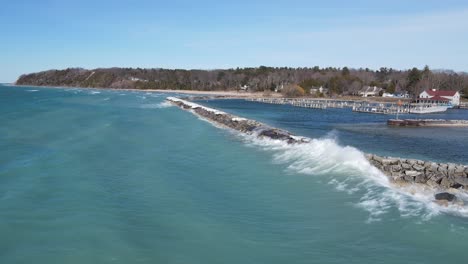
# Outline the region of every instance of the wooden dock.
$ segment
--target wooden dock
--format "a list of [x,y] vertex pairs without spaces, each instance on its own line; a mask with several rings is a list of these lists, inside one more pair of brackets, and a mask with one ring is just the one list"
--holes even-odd
[[292,105],[293,106],[300,107],[317,109],[338,108],[351,108],[355,112],[365,113],[384,114],[394,114],[398,113],[401,114],[408,113],[410,109],[408,105],[404,105],[400,106],[396,103],[389,103],[373,102],[363,101],[341,100],[320,99],[300,98],[253,98],[245,100],[263,103],[274,104]]
[[263,103],[274,104],[292,105],[292,106],[308,108],[320,109],[335,108],[351,108],[355,106],[357,102],[353,101],[337,100],[317,99],[295,98],[251,98],[245,100]]

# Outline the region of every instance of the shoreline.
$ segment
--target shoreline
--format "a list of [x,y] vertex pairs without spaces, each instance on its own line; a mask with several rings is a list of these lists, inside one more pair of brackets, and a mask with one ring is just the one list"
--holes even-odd
[[186,94],[197,95],[218,96],[222,96],[232,98],[259,98],[264,97],[277,98],[281,98],[281,94],[276,93],[272,93],[268,96],[262,92],[241,92],[233,90],[227,91],[209,91],[193,90],[159,89],[144,89],[122,88],[115,88],[93,87],[86,87],[64,86],[46,86],[28,85],[24,85],[10,84],[7,86],[26,87],[44,88],[59,89],[94,89],[101,90],[124,91],[151,92],[166,93],[173,93]]
[[[395,103],[400,99],[394,98],[368,97],[364,98],[363,97],[343,96],[334,98],[326,97],[315,97],[311,96],[295,97],[286,97],[279,93],[272,92],[268,93],[262,92],[241,92],[237,90],[210,91],[194,90],[161,89],[145,89],[123,88],[88,87],[64,86],[49,86],[43,85],[39,86],[35,85],[22,85],[12,84],[8,86],[27,87],[47,88],[58,89],[95,89],[102,90],[125,91],[150,92],[167,93],[174,93],[205,96],[220,96],[229,99],[253,99],[266,98],[289,99],[302,99],[306,100],[309,99],[318,100],[341,101],[359,101],[364,102],[387,103]],[[408,100],[406,99],[401,99],[402,100]],[[207,99],[212,99],[208,97]]]

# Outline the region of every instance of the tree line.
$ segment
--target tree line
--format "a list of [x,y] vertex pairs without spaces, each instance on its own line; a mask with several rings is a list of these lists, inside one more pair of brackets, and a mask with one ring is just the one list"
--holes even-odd
[[17,81],[17,85],[59,86],[105,88],[159,89],[200,90],[204,91],[229,90],[236,90],[242,87],[247,88],[251,91],[274,91],[293,86],[303,90],[299,94],[308,94],[310,90],[321,86],[328,89],[330,95],[351,95],[356,94],[365,86],[376,86],[384,88],[388,92],[407,92],[415,96],[425,89],[461,90],[468,95],[468,74],[449,71],[433,71],[426,67],[422,69],[399,70],[383,67],[378,70],[372,70],[367,68],[353,69],[347,67],[339,68],[330,67],[322,68],[316,66],[311,68],[271,67],[262,66],[253,68],[218,69],[212,70],[158,69],[126,68],[102,68],[90,70],[79,68],[70,68],[62,70],[52,70],[22,75]]

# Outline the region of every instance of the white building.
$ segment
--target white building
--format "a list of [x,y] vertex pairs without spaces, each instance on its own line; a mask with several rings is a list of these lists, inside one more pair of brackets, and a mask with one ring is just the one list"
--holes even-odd
[[323,87],[323,86],[318,87],[320,88],[311,88],[310,90],[310,94],[314,94],[319,93],[325,94],[328,93],[328,89],[324,88]]
[[359,91],[359,95],[363,97],[374,97],[379,95],[380,91],[382,91],[382,88],[375,86],[365,86],[364,88]]
[[442,90],[430,89],[422,92],[419,96],[419,98],[428,99],[440,97],[443,98],[448,99],[450,103],[454,106],[459,106],[460,104],[460,94],[458,91]]

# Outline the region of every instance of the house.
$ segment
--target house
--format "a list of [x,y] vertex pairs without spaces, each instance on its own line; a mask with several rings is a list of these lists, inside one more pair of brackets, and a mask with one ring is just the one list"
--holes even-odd
[[430,89],[423,91],[419,96],[419,98],[424,99],[441,99],[439,98],[447,99],[452,105],[453,106],[459,106],[460,104],[460,94],[458,91],[452,90],[443,90]]
[[276,86],[274,91],[277,93],[281,92],[283,90],[284,86],[284,84],[280,84],[282,85],[278,85]]
[[363,97],[374,97],[379,95],[379,94],[382,90],[382,88],[375,86],[366,86],[361,89],[358,94]]
[[249,86],[248,85],[244,85],[240,87],[240,91],[245,91],[245,92],[249,91]]
[[322,94],[326,94],[328,93],[328,89],[324,88],[322,87],[324,86],[320,86],[319,88],[314,87],[310,89],[310,94],[318,94],[316,93]]

